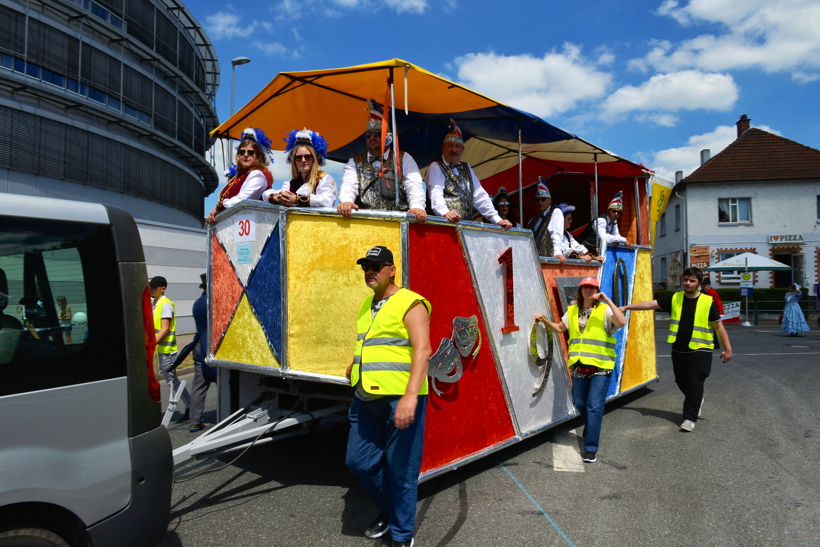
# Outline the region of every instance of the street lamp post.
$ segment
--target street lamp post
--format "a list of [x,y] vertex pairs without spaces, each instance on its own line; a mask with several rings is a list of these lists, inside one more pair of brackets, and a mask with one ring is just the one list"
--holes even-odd
[[[230,115],[231,117],[234,113],[235,85],[235,70],[236,66],[246,64],[252,61],[246,57],[238,57],[231,60],[232,69],[231,72],[231,84]],[[227,140],[228,146],[227,154],[223,150],[223,157],[227,158],[230,157],[230,148],[232,139],[228,138]]]

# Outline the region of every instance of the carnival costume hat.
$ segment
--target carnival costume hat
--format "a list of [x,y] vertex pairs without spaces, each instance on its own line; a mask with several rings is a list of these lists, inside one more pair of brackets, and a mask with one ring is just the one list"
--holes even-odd
[[294,130],[288,133],[288,137],[284,140],[287,144],[285,151],[286,155],[286,162],[291,165],[292,161],[293,151],[300,146],[309,146],[313,148],[319,156],[318,162],[321,167],[326,164],[328,146],[326,141],[318,132],[304,128],[303,130]]
[[[384,120],[383,108],[373,99],[368,99],[368,121],[366,131],[375,131],[381,133]],[[388,131],[385,138],[385,146],[389,147],[392,143],[392,133]]]
[[561,203],[556,207],[563,213],[561,214],[566,215],[573,212],[576,208],[576,207],[567,203]]
[[613,198],[608,207],[608,210],[614,210],[623,211],[623,191],[618,191]]
[[538,183],[535,198],[545,197],[551,199],[551,195],[546,183],[542,176],[538,176]]
[[501,186],[495,196],[494,201],[496,206],[500,206],[504,205],[509,206],[510,204],[509,197],[505,187]]
[[459,144],[464,145],[463,134],[459,127],[453,119],[451,119],[451,130],[444,138],[443,143],[452,142]]
[[[245,140],[251,140],[255,142],[260,150],[261,155],[260,160],[266,166],[274,163],[273,157],[270,149],[271,145],[271,141],[267,137],[262,129],[249,127],[244,129],[241,138],[239,139],[240,143]],[[236,163],[232,163],[225,174],[229,180],[238,174],[238,168]],[[238,146],[234,149],[238,150]]]

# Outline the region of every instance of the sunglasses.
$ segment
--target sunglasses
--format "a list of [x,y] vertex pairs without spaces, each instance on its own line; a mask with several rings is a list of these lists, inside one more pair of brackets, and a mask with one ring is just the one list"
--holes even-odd
[[615,214],[619,215],[622,214],[622,211],[618,210],[609,210],[609,212]]
[[374,262],[376,263],[370,262],[372,263],[361,263],[361,267],[364,272],[368,272],[370,270],[377,272],[381,271],[385,266],[392,266],[392,264],[388,262]]
[[312,158],[314,157],[310,154],[307,154],[303,155],[294,155],[294,160],[299,161],[305,160],[305,161],[314,159]]
[[245,150],[246,149],[241,149],[237,151],[237,155],[240,156],[248,155],[251,156],[255,156],[255,152],[253,149],[249,149]]
[[534,201],[543,202],[551,198],[543,197],[539,197],[534,199],[536,200]]
[[377,137],[381,137],[381,132],[373,131],[366,131],[365,136],[366,138]]

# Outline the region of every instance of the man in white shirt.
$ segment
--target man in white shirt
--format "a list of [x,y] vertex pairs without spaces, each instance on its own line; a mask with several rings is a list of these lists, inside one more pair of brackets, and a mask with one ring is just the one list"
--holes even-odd
[[558,258],[563,264],[567,258],[561,253],[564,228],[564,219],[561,210],[553,206],[550,192],[543,177],[539,176],[535,199],[539,211],[537,215],[528,221],[526,228],[532,231],[539,256]]
[[371,98],[368,102],[370,109],[369,119],[365,136],[367,152],[350,159],[344,167],[337,211],[345,217],[350,217],[353,210],[364,209],[374,209],[394,211],[406,211],[414,215],[418,222],[424,222],[427,217],[425,207],[426,201],[421,174],[415,160],[407,153],[401,153],[401,175],[402,183],[399,187],[399,203],[383,198],[379,190],[379,175],[383,162],[386,171],[392,172],[394,164],[392,138],[388,132],[384,148],[388,150],[383,154],[382,136],[383,116],[381,107]]
[[464,148],[463,134],[452,119],[453,130],[446,135],[442,147],[442,158],[431,163],[427,170],[426,178],[432,209],[436,215],[441,216],[453,223],[463,220],[471,220],[476,211],[493,223],[506,230],[512,227],[511,222],[501,218],[495,208],[489,195],[484,189],[469,164],[460,161]]
[[622,191],[618,191],[608,206],[607,213],[593,220],[589,228],[585,229],[579,236],[579,240],[589,249],[594,249],[599,246],[597,242],[600,241],[607,245],[623,245],[630,249],[630,245],[625,237],[620,235],[619,230],[618,221],[623,211],[623,195]]

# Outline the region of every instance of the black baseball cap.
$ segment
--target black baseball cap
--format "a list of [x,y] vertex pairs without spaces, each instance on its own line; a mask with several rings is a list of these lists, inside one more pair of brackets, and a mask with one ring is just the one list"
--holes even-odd
[[155,276],[151,278],[149,283],[149,287],[153,288],[160,287],[167,287],[168,284],[166,279],[162,276]]
[[375,246],[368,250],[365,256],[357,260],[357,264],[361,264],[365,262],[385,262],[393,264],[394,263],[393,254],[390,250],[383,246]]

